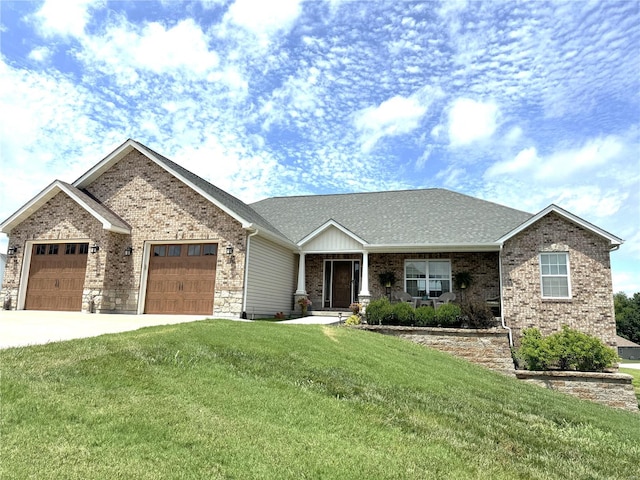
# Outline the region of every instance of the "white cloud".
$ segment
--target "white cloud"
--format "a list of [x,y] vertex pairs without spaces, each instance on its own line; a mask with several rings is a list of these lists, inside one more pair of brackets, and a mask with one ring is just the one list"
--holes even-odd
[[497,129],[497,125],[499,112],[498,106],[493,102],[481,102],[466,98],[460,98],[455,101],[451,107],[449,113],[449,138],[452,146],[457,146],[466,145],[476,141],[487,139],[491,137]]
[[200,27],[191,18],[181,21],[169,29],[157,22],[147,23],[143,28],[139,29],[125,22],[118,25],[110,26],[104,36],[87,38],[85,42],[85,50],[80,56],[88,63],[103,63],[110,67],[116,67],[115,71],[128,77],[127,83],[135,83],[138,79],[135,70],[146,70],[158,74],[183,70],[201,77],[219,64],[219,58],[216,52],[209,50],[207,38]]
[[382,137],[401,135],[412,132],[420,125],[420,121],[426,113],[433,98],[421,92],[410,97],[396,96],[384,101],[376,107],[368,107],[357,112],[354,116],[354,125],[361,134],[361,143],[363,151],[370,151]]
[[249,30],[257,36],[265,39],[280,31],[288,31],[295,22],[301,12],[301,4],[300,0],[280,0],[276,2],[272,2],[261,0],[237,0],[230,6],[225,18],[226,21]]
[[45,36],[59,35],[63,36],[80,37],[84,35],[85,28],[90,16],[89,10],[91,6],[102,4],[102,0],[97,1],[93,0],[45,0],[40,10],[36,13],[34,17],[41,34]]
[[622,154],[627,150],[622,139],[615,136],[608,136],[589,140],[581,147],[558,150],[545,157],[540,156],[535,147],[529,147],[520,151],[513,159],[495,163],[486,170],[485,177],[489,178],[501,175],[526,175],[539,181],[557,183],[576,176],[584,175],[601,167],[609,166],[621,158]]
[[34,61],[39,63],[43,62],[47,60],[51,57],[52,53],[50,49],[46,47],[41,46],[33,49],[28,55],[28,58]]

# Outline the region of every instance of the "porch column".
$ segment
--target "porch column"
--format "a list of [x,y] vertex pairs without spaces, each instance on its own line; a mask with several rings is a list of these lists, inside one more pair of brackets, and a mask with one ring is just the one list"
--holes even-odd
[[298,276],[297,289],[294,295],[307,295],[305,284],[305,259],[306,253],[300,252],[299,266],[298,271]]
[[359,293],[359,297],[370,297],[369,286],[369,265],[368,252],[363,250],[362,255],[362,272],[361,289]]

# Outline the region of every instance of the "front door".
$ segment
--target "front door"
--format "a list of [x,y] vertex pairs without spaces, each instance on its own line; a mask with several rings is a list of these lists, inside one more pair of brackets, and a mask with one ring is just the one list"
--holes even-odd
[[352,268],[353,262],[349,261],[337,261],[333,263],[332,305],[333,308],[348,308],[351,303],[352,297]]

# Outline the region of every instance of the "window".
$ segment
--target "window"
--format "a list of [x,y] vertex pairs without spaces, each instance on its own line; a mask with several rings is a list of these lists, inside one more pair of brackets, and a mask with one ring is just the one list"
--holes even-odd
[[216,255],[217,253],[217,244],[205,244],[203,247],[203,255]]
[[200,256],[201,246],[202,245],[189,245],[188,248],[188,256]]
[[438,297],[443,293],[451,291],[451,268],[450,261],[446,260],[426,260],[420,261],[412,260],[405,263],[405,291],[415,297]]
[[89,248],[89,244],[87,243],[82,243],[84,244],[79,244],[79,254],[88,254]]
[[48,247],[48,252],[46,252],[50,255],[57,255],[58,253],[59,245],[57,244],[49,244]]
[[35,254],[38,255],[45,255],[46,253],[46,251],[47,245],[45,245],[39,244],[41,245],[36,245]]
[[181,254],[181,246],[179,245],[170,245],[168,249],[168,256],[179,257]]
[[542,294],[543,298],[570,298],[569,281],[569,275],[568,254],[564,252],[559,253],[540,253],[540,263]]
[[157,245],[159,246],[154,246],[153,252],[153,256],[157,256],[164,257],[166,254],[166,246],[162,245]]
[[72,255],[76,253],[76,244],[66,244],[65,249],[65,255]]

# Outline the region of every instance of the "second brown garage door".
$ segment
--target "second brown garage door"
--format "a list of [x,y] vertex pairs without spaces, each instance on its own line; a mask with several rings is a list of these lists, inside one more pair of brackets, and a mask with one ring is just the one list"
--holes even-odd
[[169,244],[152,246],[149,264],[145,305],[145,313],[158,314],[186,314],[209,315],[213,313],[217,254],[217,244]]

